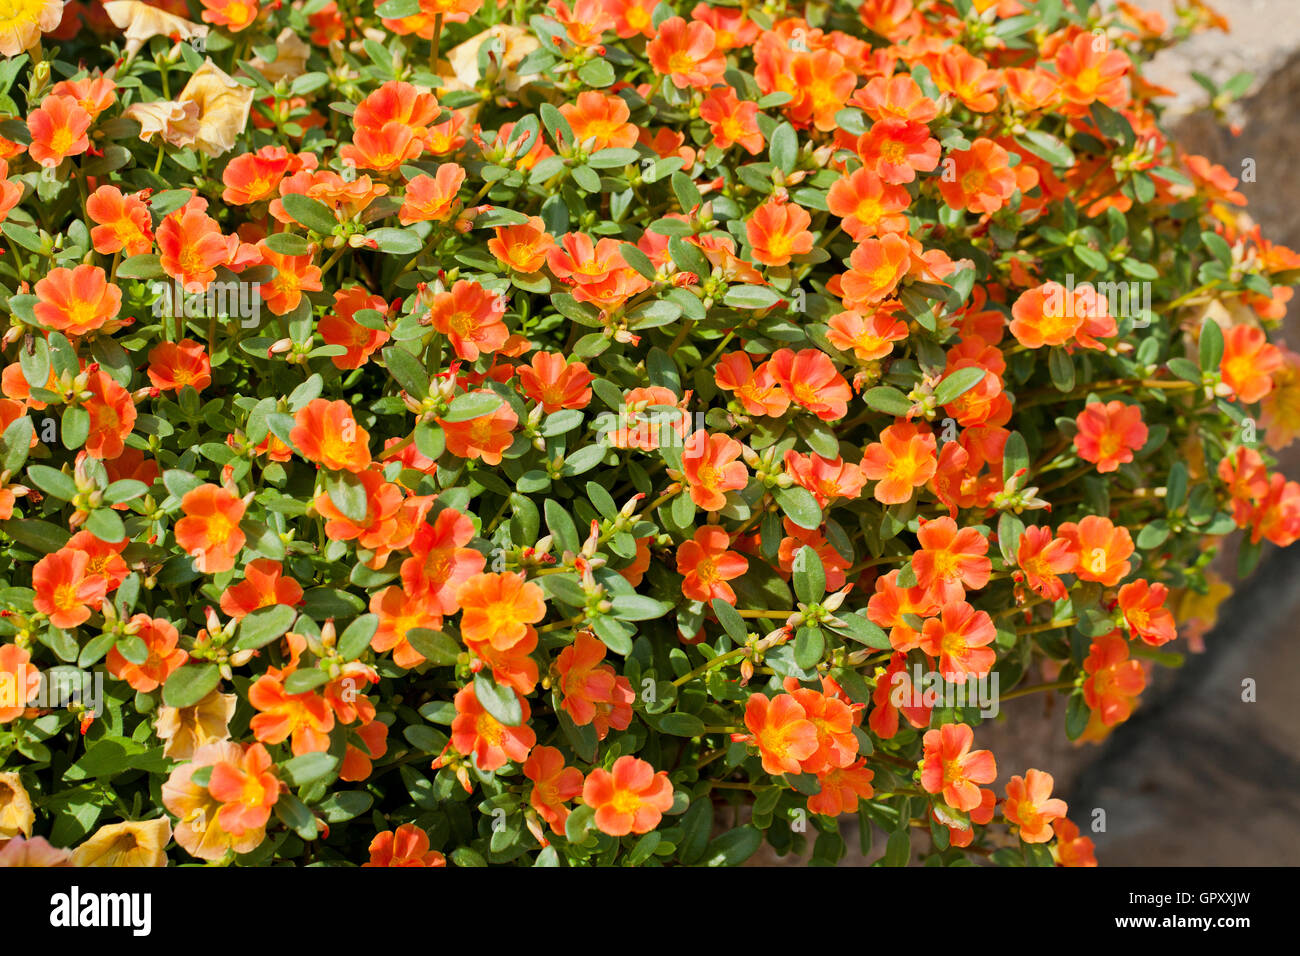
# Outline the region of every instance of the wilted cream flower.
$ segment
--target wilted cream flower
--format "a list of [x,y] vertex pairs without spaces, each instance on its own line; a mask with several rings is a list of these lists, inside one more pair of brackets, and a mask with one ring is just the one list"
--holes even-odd
[[19,774],[15,772],[0,773],[0,840],[12,838],[18,835],[30,836],[35,817],[30,798],[21,781]]
[[246,128],[255,93],[252,88],[241,85],[208,59],[190,78],[178,98],[179,104],[197,103],[199,129],[195,142],[198,149],[210,156],[218,156],[232,149],[238,134]]
[[229,735],[228,725],[235,712],[237,701],[235,694],[223,694],[213,691],[195,705],[183,708],[159,706],[155,719],[156,735],[165,742],[164,755],[177,760],[190,760],[199,747],[228,739]]
[[463,42],[448,52],[445,58],[453,71],[455,83],[449,85],[458,89],[472,89],[480,78],[478,59],[479,52],[484,43],[493,38],[500,39],[499,48],[505,52],[495,54],[495,61],[499,71],[498,83],[512,93],[536,77],[520,77],[514,70],[524,58],[539,47],[540,43],[532,33],[521,27],[498,23]]
[[134,103],[124,111],[124,116],[139,123],[141,127],[140,138],[147,142],[156,134],[161,134],[163,140],[173,146],[184,148],[195,145],[199,130],[199,105],[193,102],[181,103],[171,101],[159,100],[146,103]]
[[145,41],[155,36],[175,37],[184,42],[196,37],[206,37],[209,31],[208,25],[198,24],[137,0],[109,0],[102,5],[113,24],[123,30],[132,55]]
[[258,56],[249,62],[268,82],[274,83],[282,79],[292,80],[306,72],[306,65],[310,52],[310,46],[303,41],[291,27],[285,27],[276,38],[277,53],[275,59],[269,62]]
[[103,826],[72,852],[72,864],[77,867],[163,867],[168,864],[164,849],[171,837],[171,826],[166,817],[145,821],[129,821]]
[[51,31],[59,27],[63,12],[63,0],[0,0],[0,54],[6,57],[14,57],[38,44],[42,33]]
[[62,867],[71,866],[70,855],[67,850],[55,847],[42,837],[25,838],[19,835],[0,845],[0,868],[21,867],[35,868],[40,867]]

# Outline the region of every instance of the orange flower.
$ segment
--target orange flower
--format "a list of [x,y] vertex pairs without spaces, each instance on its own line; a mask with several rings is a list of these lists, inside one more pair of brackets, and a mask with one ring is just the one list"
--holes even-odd
[[204,22],[225,27],[233,33],[240,32],[253,24],[259,13],[259,0],[201,0],[203,7],[201,18]]
[[463,610],[461,621],[462,635],[468,640],[487,642],[499,650],[507,650],[525,638],[528,625],[536,624],[544,618],[546,611],[544,593],[540,587],[514,572],[475,574],[457,590],[457,598]]
[[208,483],[193,489],[183,496],[181,506],[184,516],[176,524],[173,531],[177,544],[196,559],[195,568],[203,574],[215,574],[232,569],[245,541],[245,534],[239,527],[247,502],[238,497],[232,490]]
[[955,810],[969,812],[979,807],[983,799],[978,784],[991,784],[997,775],[996,764],[992,753],[987,750],[971,751],[973,732],[967,724],[945,723],[941,728],[929,730],[923,737],[923,755],[920,766],[922,787],[930,794],[942,794],[946,803]]
[[730,536],[724,529],[714,524],[696,529],[693,539],[681,543],[677,552],[677,571],[685,576],[682,585],[683,595],[692,600],[708,602],[718,598],[734,606],[736,602],[735,592],[727,582],[744,574],[748,568],[748,561],[738,553],[729,550]]
[[872,693],[873,708],[868,719],[869,729],[883,739],[892,739],[898,732],[901,713],[915,729],[926,729],[929,725],[932,708],[924,704],[920,689],[915,687],[907,671],[907,661],[904,652],[896,651],[891,656],[888,667],[876,670],[876,686]]
[[936,86],[943,92],[952,94],[965,106],[974,112],[985,113],[993,111],[997,106],[999,99],[997,92],[1003,85],[1002,71],[989,69],[988,64],[957,46],[949,50],[934,61],[932,75]]
[[1129,659],[1128,643],[1118,630],[1093,640],[1083,666],[1087,676],[1083,685],[1084,700],[1105,727],[1112,727],[1128,719],[1132,712],[1135,700],[1145,687],[1147,678],[1140,662]]
[[521,388],[528,397],[541,404],[548,415],[564,408],[583,409],[590,403],[592,396],[590,383],[595,379],[583,362],[567,363],[563,354],[538,351],[534,355],[529,365],[519,367],[518,374]]
[[469,280],[457,280],[451,290],[438,293],[433,297],[429,315],[432,326],[448,338],[459,357],[468,361],[475,361],[480,354],[497,352],[505,345],[509,332],[502,319],[505,313],[505,304],[502,296],[493,293],[476,282]]
[[1220,365],[1223,383],[1231,395],[1248,404],[1259,401],[1271,391],[1273,386],[1272,375],[1282,369],[1284,362],[1282,353],[1276,346],[1269,344],[1263,331],[1255,326],[1240,325],[1229,328],[1224,334],[1224,350]]
[[804,456],[790,449],[784,456],[785,470],[803,487],[813,495],[824,509],[833,499],[853,499],[859,497],[867,479],[859,466],[845,462],[842,458],[828,459],[816,454]]
[[458,193],[465,180],[465,169],[454,163],[447,163],[439,166],[434,176],[419,174],[408,182],[398,220],[404,225],[425,221],[445,222],[452,218],[458,206]]
[[90,398],[84,401],[83,406],[90,415],[90,430],[84,447],[87,455],[108,461],[122,455],[125,449],[124,440],[132,431],[137,415],[132,395],[104,371],[95,371],[88,376],[87,389],[91,394]]
[[116,645],[109,651],[106,661],[108,672],[115,678],[126,681],[136,692],[149,693],[164,683],[169,675],[189,659],[188,653],[177,647],[179,633],[171,623],[163,619],[150,617],[146,614],[136,614],[128,622],[127,631],[143,642],[147,651],[147,658],[139,664],[127,660]]
[[237,237],[224,237],[216,220],[206,214],[207,201],[195,196],[180,209],[168,215],[158,227],[157,236],[161,266],[167,275],[181,283],[186,293],[203,292],[216,277],[216,267],[228,265],[238,251],[239,241]]
[[904,620],[909,615],[924,618],[939,612],[939,606],[929,595],[928,589],[919,585],[904,589],[896,583],[901,571],[894,570],[876,580],[874,593],[868,602],[867,617],[881,627],[890,627],[890,645],[897,651],[905,652],[920,646],[920,633]]
[[129,569],[121,555],[130,541],[127,537],[116,543],[105,542],[89,531],[81,531],[71,537],[64,547],[85,552],[90,557],[85,574],[102,577],[107,592],[115,590],[129,574]]
[[1124,79],[1131,66],[1128,56],[1122,51],[1109,49],[1104,35],[1100,38],[1089,32],[1080,32],[1073,40],[1062,45],[1055,56],[1056,71],[1060,79],[1059,91],[1066,104],[1066,112],[1084,115],[1092,102],[1100,101],[1113,108],[1123,107],[1129,99]]
[[870,799],[875,795],[872,783],[875,772],[865,766],[865,757],[846,767],[832,767],[818,774],[819,792],[808,799],[808,808],[810,812],[831,817],[837,817],[843,814],[857,812],[860,799]]
[[263,829],[269,820],[272,808],[279,798],[281,784],[273,771],[274,762],[263,745],[256,743],[247,747],[238,761],[219,761],[212,766],[208,789],[214,799],[221,803],[217,821],[221,828],[235,838],[249,832]]
[[102,576],[88,573],[90,557],[85,551],[64,547],[43,557],[33,568],[32,577],[34,591],[33,604],[36,611],[47,615],[52,626],[66,630],[80,625],[89,618],[92,608],[98,609],[106,594],[106,585]]
[[797,699],[789,694],[780,694],[770,699],[762,693],[754,693],[746,701],[745,724],[751,735],[743,740],[759,748],[763,771],[770,774],[797,774],[801,772],[801,763],[819,750],[818,731]]
[[290,440],[304,458],[330,470],[343,470],[358,473],[367,469],[371,461],[368,432],[356,423],[350,403],[340,400],[332,402],[322,398],[316,398],[298,410],[295,416],[295,423],[290,433]]
[[839,697],[840,690],[833,681],[823,678],[823,691],[803,687],[797,678],[788,677],[782,682],[786,693],[793,697],[803,709],[807,720],[814,726],[817,736],[817,750],[800,762],[802,772],[820,774],[832,769],[849,767],[857,757],[859,745],[853,729],[860,721],[861,705],[851,705]]
[[1029,525],[1022,533],[1017,550],[1017,563],[1020,569],[1015,575],[1016,581],[1023,580],[1034,591],[1050,601],[1064,600],[1068,591],[1058,575],[1075,572],[1078,564],[1078,551],[1068,539],[1061,537],[1054,537],[1050,528]]
[[751,246],[753,258],[764,265],[773,266],[783,266],[791,261],[792,256],[806,254],[812,250],[813,237],[808,228],[812,219],[805,210],[793,203],[769,200],[757,208],[746,222],[747,239]]
[[93,122],[93,116],[71,96],[49,95],[28,115],[27,124],[32,138],[28,150],[31,157],[43,166],[49,168],[56,167],[67,157],[81,154],[89,149],[88,131]]
[[1083,518],[1078,524],[1068,522],[1058,527],[1058,534],[1069,541],[1079,551],[1079,564],[1076,573],[1080,580],[1097,582],[1110,586],[1115,585],[1130,572],[1131,564],[1127,559],[1133,554],[1134,546],[1129,530],[1122,526],[1116,527],[1108,518],[1092,515]]
[[1054,837],[1052,826],[1054,821],[1064,818],[1068,808],[1063,800],[1050,797],[1054,781],[1050,774],[1034,769],[1029,769],[1023,778],[1017,775],[1011,777],[1006,787],[1006,801],[1003,812],[1008,823],[1019,828],[1019,836],[1026,843],[1046,843]]
[[1066,867],[1096,867],[1097,863],[1094,853],[1093,841],[1087,837],[1080,837],[1077,825],[1062,817],[1052,821],[1052,828],[1058,842],[1050,849],[1058,865]]
[[559,108],[560,112],[568,122],[575,138],[575,145],[590,153],[609,148],[628,148],[636,145],[638,137],[637,126],[629,122],[630,112],[626,102],[619,95],[608,95],[589,89],[579,94],[575,103],[564,103]]
[[430,839],[426,832],[413,824],[402,824],[394,831],[384,831],[377,834],[369,845],[369,862],[362,864],[362,868],[374,867],[446,867],[446,859],[440,851],[430,850]]
[[335,367],[346,370],[359,368],[390,339],[390,333],[384,328],[372,328],[357,321],[355,317],[358,312],[372,310],[384,315],[389,311],[389,305],[382,296],[368,293],[364,286],[352,285],[334,292],[334,308],[321,317],[317,324],[317,330],[326,344],[343,346],[346,350],[344,354],[330,357]]
[[941,604],[963,600],[966,590],[979,590],[987,584],[991,574],[991,560],[987,557],[988,541],[975,527],[958,530],[955,520],[945,516],[931,521],[923,521],[918,532],[918,537],[921,547],[913,556],[912,562],[919,585],[926,588],[934,599]]
[[335,723],[334,714],[325,698],[314,690],[291,694],[285,689],[282,679],[276,675],[263,674],[248,689],[248,701],[258,712],[248,724],[259,742],[277,744],[291,738],[292,751],[295,756],[328,750],[330,743],[329,734]]
[[[513,443],[513,431],[519,419],[507,403],[502,402],[493,412],[469,420],[453,422],[437,419],[444,432],[447,450],[457,457],[483,461],[487,465],[499,465],[503,454]],[[487,392],[478,392],[470,394],[494,394]]]
[[104,184],[91,193],[86,203],[87,217],[96,224],[90,231],[91,239],[96,252],[105,255],[111,255],[120,251],[128,257],[148,253],[153,247],[152,220],[141,193],[124,194],[115,186]]
[[563,753],[554,747],[536,746],[530,753],[522,768],[524,774],[534,785],[529,798],[530,804],[557,834],[563,834],[566,820],[570,811],[563,805],[582,794],[584,781],[582,773],[578,768],[566,766]]
[[0,645],[0,724],[9,722],[21,716],[26,709],[26,704],[38,694],[40,687],[40,674],[37,668],[30,663],[30,651],[15,644]]
[[992,213],[1001,209],[1017,188],[1016,174],[1009,165],[1009,155],[1006,150],[987,138],[976,138],[970,150],[951,153],[952,166],[940,177],[939,188],[944,199],[951,208],[967,210],[974,213]]
[[[536,650],[539,640],[536,630],[529,626],[525,638],[507,650],[500,650],[492,646],[490,642],[466,640],[466,645],[473,654],[486,665],[491,672],[494,680],[499,686],[512,688],[522,695],[532,694],[540,677],[537,661],[530,655]],[[627,693],[629,702],[633,698],[628,684]],[[630,706],[626,711],[630,723]],[[604,732],[598,732],[603,739]],[[598,729],[602,726],[598,719]]]
[[938,104],[925,95],[918,83],[906,74],[897,74],[889,77],[879,76],[871,78],[866,85],[855,94],[854,101],[874,121],[894,119],[926,124],[936,119],[939,113]]
[[1086,284],[1071,289],[1052,281],[1022,293],[1012,308],[1013,320],[1008,327],[1020,344],[1032,349],[1064,345],[1077,336],[1079,343],[1087,347],[1101,347],[1092,340],[1096,336],[1107,337],[1115,335],[1115,320],[1108,315],[1106,300],[1097,295],[1095,288]]
[[1158,647],[1176,638],[1176,626],[1173,615],[1164,605],[1169,593],[1167,588],[1160,583],[1150,584],[1143,578],[1122,586],[1118,595],[1119,606],[1131,631],[1149,645]]
[[836,369],[830,357],[817,348],[803,349],[796,353],[787,347],[774,352],[766,365],[772,376],[785,394],[802,407],[824,421],[837,421],[847,415],[847,403],[852,394],[849,384]]
[[931,136],[929,127],[925,123],[886,118],[874,123],[868,132],[861,135],[856,144],[856,151],[867,169],[877,174],[884,183],[894,185],[910,183],[915,180],[917,172],[933,171],[939,163],[941,148],[939,142]]
[[908,226],[907,217],[901,214],[910,205],[910,197],[905,187],[885,184],[878,175],[864,167],[833,184],[827,196],[828,210],[840,218],[844,229],[855,241],[888,233],[906,233]]
[[865,449],[861,467],[865,477],[877,482],[873,492],[875,499],[884,504],[901,504],[910,500],[915,488],[924,486],[935,474],[937,469],[936,442],[933,435],[910,424],[897,424],[885,428],[880,434],[880,441],[872,443]]
[[723,82],[726,62],[723,52],[717,48],[715,31],[706,23],[696,20],[688,22],[678,15],[665,20],[658,26],[656,36],[646,44],[646,54],[655,72],[669,77],[678,89],[693,87],[706,90]]
[[227,164],[222,174],[223,189],[222,200],[233,205],[246,205],[275,198],[279,195],[279,185],[286,175],[296,170],[300,162],[283,147],[268,146],[251,153],[246,153],[235,157]]
[[730,352],[721,357],[715,371],[715,382],[721,390],[734,392],[748,415],[777,417],[789,410],[790,398],[775,380],[769,363],[763,362],[756,371],[749,356],[743,352]]
[[751,155],[758,155],[763,149],[765,141],[757,123],[758,104],[753,101],[740,101],[731,87],[720,87],[710,91],[699,107],[700,118],[708,123],[714,144],[723,151],[734,145],[739,145]]
[[979,678],[988,673],[996,660],[996,652],[989,646],[996,638],[996,628],[987,612],[975,609],[964,601],[958,600],[943,605],[940,617],[925,621],[920,647],[928,655],[939,658],[938,669],[943,678],[951,683],[964,684],[968,676]]
[[148,353],[148,375],[154,386],[161,390],[179,392],[188,385],[200,392],[211,384],[211,365],[203,345],[191,339],[184,339],[177,343],[161,342]]
[[260,608],[281,604],[292,607],[300,603],[303,597],[303,588],[293,578],[284,576],[283,567],[279,562],[265,558],[259,558],[250,562],[244,569],[244,578],[240,583],[229,585],[220,597],[220,607],[223,614],[237,620]]
[[1107,403],[1093,401],[1077,417],[1078,430],[1072,442],[1082,459],[1096,464],[1098,473],[1115,472],[1121,464],[1133,461],[1133,454],[1146,444],[1149,429],[1143,424],[1140,406],[1126,404],[1118,400]]
[[652,14],[658,0],[602,0],[602,5],[606,13],[614,19],[614,24],[610,29],[614,30],[620,38],[627,39],[640,34],[648,38],[654,38],[656,31],[652,22]]
[[325,489],[314,498],[314,507],[326,521],[324,532],[330,540],[356,541],[364,548],[377,549],[386,546],[391,521],[396,515],[402,504],[402,495],[400,487],[384,480],[380,471],[370,469],[358,474],[360,489],[365,495],[366,506],[364,517],[357,522],[342,513]]
[[401,564],[402,587],[411,595],[428,595],[441,614],[453,614],[460,610],[458,595],[460,587],[483,570],[486,560],[481,552],[465,546],[475,537],[474,523],[470,518],[450,508],[442,508],[431,524],[421,524],[410,543],[411,556]]
[[867,238],[857,244],[850,256],[848,271],[841,276],[841,289],[845,308],[865,312],[874,311],[880,302],[893,294],[911,266],[911,250],[906,238],[890,233],[878,238]]
[[378,653],[391,650],[393,662],[402,668],[411,669],[422,663],[426,659],[408,642],[407,633],[416,628],[436,630],[442,627],[443,618],[430,594],[407,594],[401,587],[391,586],[370,595],[369,610],[378,616],[379,624],[371,640],[371,648]]
[[499,769],[508,762],[523,764],[536,741],[536,735],[528,725],[530,710],[528,699],[518,697],[522,712],[522,723],[517,726],[504,726],[482,707],[471,684],[461,688],[454,698],[456,714],[451,727],[451,744],[457,752],[468,756],[472,754],[477,768],[486,773]]
[[298,307],[305,291],[319,291],[323,290],[321,269],[312,262],[314,251],[303,255],[290,256],[277,253],[262,241],[256,247],[264,264],[275,268],[275,273],[272,279],[259,287],[259,294],[269,310],[277,316],[287,315]]
[[850,310],[838,313],[830,318],[827,339],[833,346],[844,351],[852,350],[856,358],[865,362],[882,359],[893,353],[893,342],[906,340],[909,334],[907,324],[896,317],[894,309],[882,306],[865,315],[861,312]]
[[109,281],[103,269],[93,265],[82,264],[70,269],[61,267],[53,269],[35,284],[34,291],[38,299],[33,309],[37,319],[47,328],[64,332],[70,336],[80,336],[100,328],[117,316],[121,306],[121,289]]
[[516,272],[530,274],[538,271],[546,264],[549,251],[557,246],[554,239],[548,232],[541,217],[531,216],[526,223],[497,227],[493,238],[487,241],[488,249],[500,262]]
[[561,650],[555,665],[560,678],[561,706],[577,726],[595,725],[598,739],[604,740],[610,728],[624,730],[630,725],[635,697],[628,679],[617,674],[611,665],[603,663],[606,651],[605,645],[588,631],[579,630],[573,644]]
[[684,478],[692,500],[697,506],[709,512],[718,511],[725,505],[726,492],[745,488],[749,475],[745,464],[738,460],[743,449],[741,443],[722,434],[711,435],[700,429],[686,439],[682,457]]
[[[232,849],[235,853],[246,853],[257,847],[265,837],[264,827],[244,829],[238,834],[227,831],[222,824],[221,813],[223,803],[217,800],[207,787],[193,781],[194,774],[202,768],[224,763],[237,773],[243,774],[245,751],[240,745],[231,741],[219,741],[197,747],[189,763],[182,763],[175,767],[161,789],[164,807],[179,820],[173,834],[177,843],[193,856],[206,860],[220,860]],[[228,815],[236,827],[247,821],[237,808]],[[239,800],[242,791],[234,791],[232,802]],[[233,772],[227,779],[236,778]]]
[[595,823],[602,832],[617,838],[632,833],[643,834],[655,829],[674,802],[673,788],[665,771],[656,773],[652,765],[631,755],[625,755],[616,759],[610,771],[594,768],[583,783],[582,801],[595,810]]

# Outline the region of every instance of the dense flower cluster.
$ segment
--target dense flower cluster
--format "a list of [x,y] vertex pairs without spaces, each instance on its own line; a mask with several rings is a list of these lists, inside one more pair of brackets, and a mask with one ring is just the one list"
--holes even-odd
[[1300,536],[1300,486],[1278,473],[1271,453],[1300,435],[1300,356],[1270,342],[1300,271],[1300,256],[1258,234],[1231,173],[1166,141],[1143,63],[1159,47],[1222,22],[1199,0],[1180,0],[1177,20],[1091,0],[871,0],[810,4],[435,0],[35,1],[9,5],[0,24],[0,307],[7,313],[0,398],[0,865],[349,863],[370,866],[739,864],[762,845],[840,860],[842,814],[889,834],[883,860],[1094,865],[1093,853],[1042,769],[1002,767],[980,743],[985,707],[960,691],[1060,694],[1066,735],[1096,741],[1129,717],[1170,641],[1200,641],[1228,587],[1207,570],[1219,538],[1244,527],[1243,566]]

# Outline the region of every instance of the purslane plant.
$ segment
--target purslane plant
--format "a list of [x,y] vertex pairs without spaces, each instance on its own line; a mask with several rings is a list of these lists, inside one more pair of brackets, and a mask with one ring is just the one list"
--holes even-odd
[[1055,693],[1068,737],[1098,741],[1137,707],[1152,664],[1179,662],[1166,644],[1200,640],[1228,586],[1207,569],[1220,539],[1243,527],[1242,568],[1300,536],[1300,486],[1276,472],[1272,453],[1300,434],[1300,358],[1267,338],[1283,317],[1300,258],[1252,228],[1233,174],[1166,141],[1142,64],[1163,45],[1223,22],[1199,0],[1183,0],[1176,25],[1134,7],[1073,0],[873,0],[811,4],[429,0],[171,3],[34,1],[0,24],[0,284],[8,317],[0,407],[0,864],[722,865],[744,862],[763,845],[841,860],[843,814],[888,834],[883,862],[1094,865],[1093,851],[1042,769],[998,767],[979,730],[1012,697]]

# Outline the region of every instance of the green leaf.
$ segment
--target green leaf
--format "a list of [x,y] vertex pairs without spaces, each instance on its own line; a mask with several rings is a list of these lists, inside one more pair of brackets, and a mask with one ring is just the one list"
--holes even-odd
[[494,392],[486,390],[464,393],[453,400],[447,413],[441,420],[450,423],[467,421],[491,414],[503,404],[503,399]]
[[312,230],[323,235],[331,234],[339,222],[330,209],[322,203],[303,194],[291,193],[280,198],[284,209],[293,219]]
[[360,616],[353,620],[340,636],[337,642],[337,651],[344,661],[350,661],[356,659],[366,650],[378,627],[379,619],[377,615],[368,613]]
[[302,786],[321,779],[333,773],[339,763],[339,758],[322,751],[304,754],[290,759],[279,765],[293,786]]
[[1224,352],[1224,339],[1221,327],[1213,318],[1207,318],[1202,322],[1199,341],[1199,359],[1200,367],[1203,372],[1217,372]]
[[221,679],[220,671],[217,665],[212,663],[192,663],[180,667],[170,675],[163,687],[163,703],[170,707],[181,708],[192,706],[197,703],[218,687]]
[[383,349],[382,354],[389,372],[402,388],[418,401],[422,401],[428,396],[429,375],[420,360],[399,345],[391,345]]
[[520,726],[523,722],[522,706],[515,692],[509,687],[501,687],[487,674],[481,671],[474,675],[473,683],[475,694],[479,702],[490,715],[505,726]]
[[753,285],[739,285],[728,288],[722,300],[723,304],[731,308],[755,310],[769,308],[781,301],[780,295],[769,287]]
[[826,577],[820,557],[813,548],[805,545],[794,554],[792,565],[792,573],[795,592],[799,601],[807,605],[820,601],[826,590]]
[[335,471],[323,470],[325,489],[332,503],[345,517],[354,522],[361,523],[366,520],[368,512],[368,496],[364,485],[357,474],[347,471]]
[[799,527],[810,530],[818,528],[822,522],[822,511],[816,500],[808,490],[797,484],[786,488],[777,488],[774,492],[775,500],[789,519]]
[[934,391],[934,397],[937,404],[942,405],[950,404],[963,394],[980,383],[988,373],[984,368],[976,366],[959,369],[944,377]]
[[816,666],[821,660],[825,649],[825,636],[819,627],[802,627],[797,633],[794,648],[794,659],[796,664],[805,670],[809,670]]
[[261,648],[275,640],[288,631],[297,616],[297,610],[287,605],[278,604],[255,610],[242,619],[239,626],[239,636],[235,645],[236,650],[245,650]]
[[913,403],[898,389],[887,386],[877,386],[864,393],[862,397],[868,406],[874,410],[893,416],[905,416],[910,410]]
[[34,435],[34,424],[29,415],[23,415],[11,422],[0,437],[0,469],[16,474],[26,462],[30,451],[31,441]]
[[786,121],[777,126],[771,135],[769,143],[769,157],[774,166],[787,175],[795,170],[798,158],[799,143],[797,135],[792,125]]
[[619,620],[630,621],[654,620],[664,616],[673,608],[671,604],[639,594],[619,594],[612,597],[610,615]]
[[672,712],[658,717],[656,723],[657,729],[668,735],[692,738],[697,737],[704,733],[706,725],[700,718],[692,714],[677,712]]
[[1029,130],[1016,139],[1019,145],[1040,158],[1057,167],[1072,167],[1075,163],[1075,157],[1068,145],[1058,138],[1044,131],[1038,130]]
[[406,638],[410,645],[430,663],[435,666],[451,666],[456,664],[462,650],[454,638],[442,631],[423,628],[414,628],[406,632]]
[[711,867],[731,867],[738,866],[750,858],[758,849],[762,842],[762,833],[753,826],[746,825],[731,830],[723,834],[709,844],[704,854],[703,865]]
[[368,231],[364,237],[374,241],[379,251],[387,254],[412,255],[419,252],[423,245],[419,237],[413,230],[389,227]]
[[36,486],[47,495],[65,501],[72,501],[77,495],[76,485],[72,477],[60,471],[45,465],[33,465],[28,468],[28,475]]

